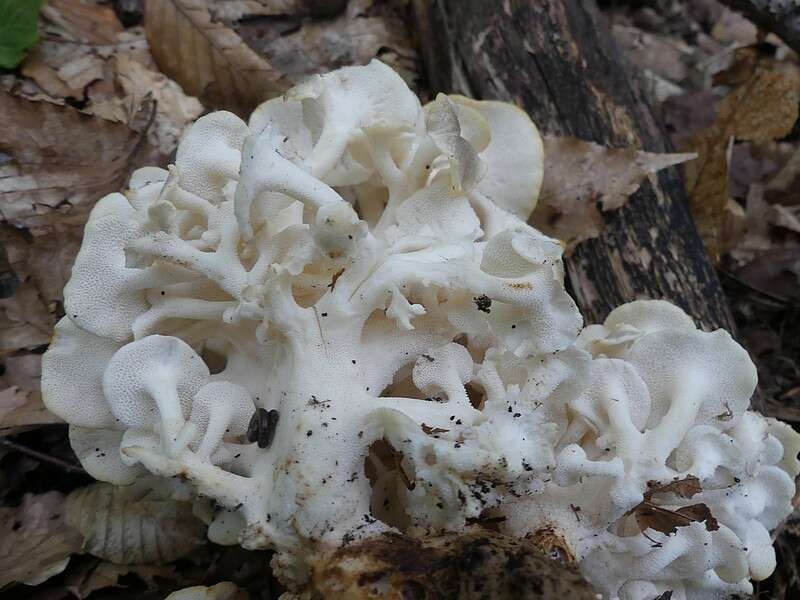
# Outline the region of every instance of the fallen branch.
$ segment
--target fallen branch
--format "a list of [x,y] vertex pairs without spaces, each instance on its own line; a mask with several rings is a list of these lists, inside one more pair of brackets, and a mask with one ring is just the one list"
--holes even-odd
[[0,446],[5,447],[13,451],[19,452],[41,461],[51,464],[69,473],[84,475],[87,473],[80,467],[58,458],[33,449],[5,438],[0,438]]

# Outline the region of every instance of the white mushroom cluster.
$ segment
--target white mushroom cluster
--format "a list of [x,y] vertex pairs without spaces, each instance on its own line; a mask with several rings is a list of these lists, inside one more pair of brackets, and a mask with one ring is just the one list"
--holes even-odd
[[651,600],[669,589],[674,600],[715,598],[751,591],[750,579],[764,579],[776,565],[769,534],[791,510],[800,438],[790,427],[747,410],[757,377],[748,355],[725,331],[701,332],[681,310],[662,301],[638,301],[616,309],[603,324],[587,327],[563,286],[562,245],[525,224],[537,201],[543,173],[543,146],[535,125],[513,105],[442,95],[426,106],[381,62],[317,76],[257,108],[247,124],[229,112],[215,112],[200,119],[186,132],[170,169],[146,168],[134,172],[127,192],[106,196],[93,209],[65,296],[65,312],[44,360],[43,393],[48,408],[70,423],[70,440],[85,469],[96,478],[123,486],[151,473],[170,479],[173,490],[216,501],[205,513],[213,541],[277,550],[275,568],[288,585],[302,585],[312,552],[385,532],[415,528],[450,531],[487,518],[514,535],[552,533],[606,597]]

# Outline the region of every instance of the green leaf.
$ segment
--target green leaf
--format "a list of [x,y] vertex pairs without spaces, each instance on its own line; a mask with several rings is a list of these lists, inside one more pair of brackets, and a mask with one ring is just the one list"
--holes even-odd
[[43,0],[0,0],[0,68],[13,69],[24,59],[25,51],[37,41],[38,37],[37,25],[39,11]]

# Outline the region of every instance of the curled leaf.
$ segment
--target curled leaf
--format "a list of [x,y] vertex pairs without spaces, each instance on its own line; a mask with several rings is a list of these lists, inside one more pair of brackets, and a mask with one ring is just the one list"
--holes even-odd
[[0,141],[0,151],[9,157],[0,167],[0,217],[17,226],[26,226],[26,219],[40,215],[49,207],[56,207],[67,203],[72,206],[92,204],[102,195],[120,188],[130,169],[132,161],[142,136],[126,125],[83,114],[73,108],[42,101],[36,102],[0,91],[0,130],[4,133]]
[[626,516],[633,516],[639,532],[645,532],[648,528],[668,535],[676,533],[678,527],[688,526],[693,522],[704,522],[708,531],[714,531],[720,528],[715,517],[711,513],[707,505],[701,503],[680,507],[673,510],[658,505],[653,502],[653,497],[657,495],[673,494],[681,498],[690,498],[702,491],[699,478],[690,475],[664,484],[655,481],[648,481],[648,489],[644,495],[644,500],[628,512]]
[[163,563],[178,559],[205,541],[205,526],[193,515],[190,503],[176,501],[150,488],[137,486],[119,487],[104,483],[98,483],[72,492],[68,498],[66,508],[67,522],[83,534],[85,551],[116,564]]
[[87,3],[80,0],[49,0],[43,10],[43,14],[49,21],[57,24],[69,33],[71,38],[93,44],[112,44],[116,42],[116,35],[123,31],[123,27],[116,15],[113,8],[109,6],[101,6],[96,3]]
[[538,202],[531,218],[531,223],[545,233],[566,242],[568,251],[583,240],[598,236],[604,227],[602,213],[623,206],[646,178],[660,170],[695,158],[696,154],[657,154],[645,152],[632,148],[607,148],[595,143],[566,137],[544,137],[545,159],[544,179]]
[[450,430],[446,429],[430,426],[422,422],[421,427],[424,432],[429,435],[433,435],[439,433],[445,433]]
[[0,377],[0,435],[6,435],[13,434],[18,428],[63,422],[44,407],[39,387],[39,381],[41,370],[41,355],[34,353],[16,354],[4,358],[5,371]]
[[21,582],[30,585],[36,585],[62,572],[69,562],[71,554],[81,551],[81,537],[79,532],[66,524],[64,517],[64,496],[58,492],[52,491],[39,495],[26,494],[20,507],[0,507],[0,588],[12,582]]
[[247,600],[250,596],[245,590],[241,590],[233,582],[222,582],[212,586],[195,586],[176,591],[169,595],[165,600]]
[[712,515],[707,505],[700,503],[672,510],[660,507],[648,501],[644,501],[631,510],[641,531],[652,529],[668,535],[676,533],[678,527],[687,526],[693,522],[704,522],[708,531],[714,531],[720,529],[717,521]]
[[702,491],[699,478],[689,475],[684,478],[675,480],[666,484],[661,484],[656,481],[648,481],[648,490],[644,495],[646,500],[651,500],[653,495],[660,494],[673,493],[682,498],[690,498],[694,495]]
[[[140,148],[143,135],[127,125],[84,114],[72,108],[0,92],[0,155],[6,155],[0,167],[0,240],[7,257],[6,276],[17,280],[11,292],[0,299],[0,352],[32,351],[48,343],[57,318],[53,313],[62,302],[62,290],[70,275],[71,266],[80,245],[85,221],[95,201],[104,194],[119,188],[127,177]],[[33,356],[23,369],[15,356],[15,369],[7,365],[7,372],[0,380],[0,406],[0,429],[59,421],[44,409],[38,389],[38,356]],[[35,363],[35,372],[22,383],[19,378]]]
[[289,85],[273,67],[249,48],[233,30],[212,20],[205,2],[201,0],[149,0],[145,5],[145,28],[151,51],[161,70],[168,76],[178,82],[187,93],[201,98],[213,107],[224,108],[241,115],[246,115],[262,102],[282,93]]
[[734,141],[762,142],[782,138],[790,132],[798,117],[798,104],[800,100],[800,86],[795,78],[769,68],[769,64],[757,59],[755,48],[743,48],[736,53],[737,60],[731,69],[716,77],[717,81],[739,85],[719,103],[716,120],[713,125],[691,136],[687,143],[687,149],[698,153],[698,160],[686,165],[685,176],[691,211],[710,256],[716,260],[727,250],[724,243],[729,195],[729,169],[731,149]]

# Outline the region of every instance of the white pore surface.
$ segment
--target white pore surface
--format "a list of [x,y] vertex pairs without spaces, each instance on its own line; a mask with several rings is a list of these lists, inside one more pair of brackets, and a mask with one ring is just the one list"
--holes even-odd
[[[544,163],[540,136],[526,115],[512,105],[441,96],[424,108],[394,71],[378,61],[316,77],[258,108],[247,124],[226,111],[206,115],[189,128],[168,171],[149,167],[135,172],[127,192],[104,197],[93,210],[65,295],[66,314],[44,359],[43,390],[47,407],[71,424],[70,441],[88,472],[122,486],[150,474],[160,475],[174,493],[194,497],[215,541],[277,550],[275,566],[288,584],[303,583],[312,551],[401,528],[460,529],[470,518],[506,517],[500,526],[515,536],[551,530],[563,538],[588,579],[608,597],[645,600],[671,589],[673,600],[712,598],[751,591],[750,581],[768,576],[776,564],[769,534],[791,510],[799,438],[789,427],[747,410],[757,374],[746,352],[725,331],[701,332],[680,309],[660,301],[640,301],[618,308],[603,325],[586,327],[563,285],[562,246],[526,224],[540,189]],[[651,503],[671,514],[690,504],[705,503],[720,527],[688,519],[669,534],[636,526],[634,510],[650,488],[689,476],[698,477],[702,491],[687,499],[673,493],[652,495]],[[280,412],[274,439],[266,449],[247,441],[246,425],[257,408]]]

